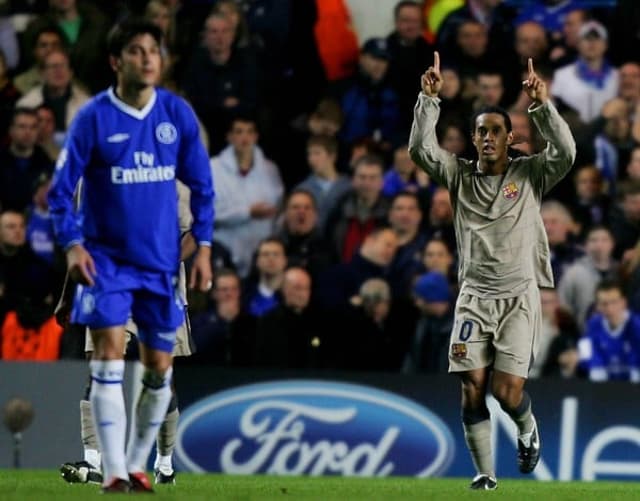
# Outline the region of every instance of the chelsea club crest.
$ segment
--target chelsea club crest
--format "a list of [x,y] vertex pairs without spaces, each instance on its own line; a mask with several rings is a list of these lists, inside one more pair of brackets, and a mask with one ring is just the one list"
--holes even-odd
[[171,144],[176,141],[177,135],[177,131],[174,125],[168,122],[161,122],[156,128],[155,132],[157,140],[164,144]]

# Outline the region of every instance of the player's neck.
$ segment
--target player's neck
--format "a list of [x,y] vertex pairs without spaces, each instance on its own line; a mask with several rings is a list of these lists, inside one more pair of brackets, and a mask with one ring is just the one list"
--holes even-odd
[[122,83],[118,83],[115,92],[118,98],[131,107],[141,110],[146,106],[152,97],[154,92],[154,86],[148,86],[143,88],[128,86]]
[[503,175],[508,165],[508,159],[500,159],[495,161],[479,161],[477,165],[478,170],[485,175],[490,176]]

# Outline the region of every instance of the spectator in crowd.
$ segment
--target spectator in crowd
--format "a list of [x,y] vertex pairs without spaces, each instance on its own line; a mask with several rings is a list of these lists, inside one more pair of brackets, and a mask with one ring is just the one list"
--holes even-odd
[[452,250],[444,239],[438,238],[433,238],[427,241],[423,250],[422,261],[424,268],[426,272],[437,272],[445,276],[448,280],[450,285],[450,289],[457,290],[457,280],[456,271],[454,265],[454,255]]
[[584,327],[592,309],[597,285],[604,279],[612,279],[616,277],[618,272],[618,264],[612,257],[615,242],[609,229],[604,226],[593,226],[588,230],[585,245],[585,256],[578,259],[566,269],[558,285],[558,294],[561,302],[575,318],[580,328]]
[[583,242],[590,228],[596,225],[605,224],[607,220],[611,203],[610,197],[604,193],[603,179],[600,170],[594,165],[584,165],[577,170],[574,175],[575,195],[575,201],[571,207],[574,219],[579,228],[579,241]]
[[57,141],[61,143],[65,133],[80,107],[89,100],[89,95],[72,80],[73,74],[70,64],[69,57],[64,51],[54,50],[45,56],[43,64],[43,84],[34,88],[22,97],[16,104],[20,107],[36,108],[42,104],[46,104],[54,111],[56,132],[61,137]]
[[257,66],[253,52],[248,49],[233,48],[235,33],[230,20],[224,14],[214,13],[207,17],[204,30],[203,46],[196,51],[187,69],[182,84],[183,89],[206,128],[210,141],[210,151],[217,154],[224,146],[224,132],[228,127],[234,115],[255,113],[258,100],[258,83]]
[[[20,317],[26,326],[39,325],[53,313],[53,301],[57,294],[58,283],[57,278],[50,266],[32,251],[26,240],[26,228],[25,219],[22,213],[12,210],[6,210],[0,214],[0,288],[3,292],[0,296],[0,324],[9,311],[20,312]],[[30,312],[34,316],[29,320]]]
[[534,22],[539,24],[541,28],[549,34],[550,38],[555,39],[559,38],[562,34],[563,26],[568,15],[578,7],[579,2],[575,0],[545,0],[541,2],[530,2],[519,11],[515,21],[517,27],[525,23]]
[[330,254],[318,226],[318,214],[313,195],[309,192],[302,189],[296,189],[288,197],[285,206],[282,230],[278,235],[285,245],[288,266],[304,268],[311,276],[314,281],[331,265]]
[[633,145],[631,134],[631,123],[626,102],[621,98],[615,98],[606,103],[602,111],[602,117],[604,121],[604,128],[595,136],[593,146],[595,154],[595,162],[607,183],[607,191],[610,195],[614,195],[617,182],[620,176],[619,169],[626,161]]
[[477,89],[476,82],[479,70],[489,67],[492,63],[492,57],[488,50],[489,40],[486,28],[481,22],[472,19],[468,19],[461,22],[456,29],[456,34],[453,49],[447,52],[452,52],[451,56],[444,58],[448,61],[452,61],[455,66],[461,82],[461,94],[463,98],[470,101],[477,96]]
[[504,56],[509,56],[514,44],[514,25],[515,11],[504,3],[493,0],[466,1],[465,4],[452,12],[445,18],[438,30],[436,45],[442,56],[442,60],[450,60],[452,47],[454,47],[454,41],[459,35],[458,28],[467,21],[474,21],[481,24],[488,44],[488,52],[497,60],[504,60]]
[[232,255],[236,267],[241,277],[246,277],[255,251],[259,242],[273,233],[275,222],[282,200],[284,189],[277,166],[266,157],[257,143],[259,137],[255,121],[248,117],[237,117],[232,121],[228,136],[229,145],[217,156],[211,159],[212,173],[216,183],[215,211],[216,215],[216,230],[213,238],[228,248]]
[[175,77],[175,70],[181,56],[176,50],[175,44],[176,40],[176,25],[175,18],[168,4],[161,0],[150,0],[145,7],[144,17],[152,23],[160,28],[163,36],[161,48],[163,59],[163,64],[161,80],[162,85],[174,91],[178,91],[178,84]]
[[617,259],[621,259],[627,250],[633,249],[640,238],[640,182],[636,181],[628,181],[622,185],[620,192],[620,204],[612,207],[609,219],[609,225],[616,244],[613,256]]
[[485,107],[494,106],[500,106],[503,98],[505,89],[504,87],[502,74],[497,70],[484,67],[480,69],[477,74],[475,86],[477,90],[477,96],[472,103],[472,108],[474,111]]
[[577,245],[573,240],[574,223],[569,212],[563,204],[555,200],[548,200],[541,205],[541,214],[551,253],[551,264],[555,284],[559,283],[566,269],[575,261],[583,255],[583,251]]
[[398,96],[388,82],[388,71],[390,56],[387,41],[381,38],[373,38],[366,41],[362,46],[359,60],[359,71],[355,77],[337,85],[341,106],[344,116],[344,120],[340,135],[341,139],[348,144],[362,137],[369,137],[382,144],[387,151],[392,144],[398,143],[399,133],[399,107]]
[[310,275],[301,268],[291,268],[286,271],[282,288],[283,301],[280,305],[258,320],[256,333],[255,356],[257,365],[285,369],[302,369],[323,368],[331,365],[330,354],[331,341],[329,331],[323,328],[323,321],[310,303],[312,286]]
[[240,48],[245,48],[250,46],[252,42],[250,30],[241,5],[234,0],[217,0],[213,7],[212,12],[221,14],[227,17],[229,20],[235,33],[234,46]]
[[349,262],[366,236],[376,228],[382,226],[386,223],[389,204],[388,200],[382,195],[384,164],[381,158],[369,155],[365,155],[357,160],[354,166],[352,182],[352,189],[341,199],[327,219],[326,229],[329,241],[338,260],[345,262]]
[[434,47],[423,37],[424,23],[421,3],[411,0],[402,0],[394,7],[394,31],[386,38],[390,55],[389,82],[399,98],[398,107],[400,115],[400,125],[402,130],[409,131],[415,97],[420,90],[419,86],[420,76],[430,63]]
[[280,302],[280,291],[284,278],[285,269],[287,265],[284,243],[275,237],[270,237],[260,242],[256,251],[255,270],[248,278],[245,287],[244,299],[248,313],[256,317],[262,316],[277,306]]
[[[463,156],[468,153],[469,145],[467,139],[466,129],[461,121],[453,120],[439,122],[436,129],[439,139],[439,145],[446,151],[459,156]],[[422,169],[418,169],[418,172],[423,172],[428,176]],[[430,186],[435,189],[435,185]]]
[[255,320],[242,308],[240,279],[235,272],[227,268],[221,268],[214,273],[213,284],[210,293],[210,304],[206,311],[191,316],[191,331],[194,343],[197,349],[191,357],[183,358],[184,362],[190,364],[202,364],[222,366],[245,367],[253,365],[253,360],[255,337]]
[[422,177],[420,174],[422,170],[418,169],[408,153],[408,144],[403,144],[395,149],[394,151],[392,168],[387,171],[384,175],[383,182],[384,182],[382,192],[385,197],[393,197],[400,193],[405,192],[417,193],[425,184],[428,185],[428,175]]
[[61,149],[61,145],[55,140],[55,117],[53,109],[43,103],[42,105],[38,106],[36,111],[38,119],[38,132],[37,143],[47,155],[52,162],[56,161]]
[[549,59],[554,68],[558,68],[573,63],[578,55],[577,47],[580,39],[579,34],[581,26],[587,22],[590,15],[588,11],[574,5],[574,8],[567,12],[564,16],[562,23],[561,37],[552,37],[551,41],[552,47],[549,53]]
[[337,366],[344,369],[370,371],[399,371],[406,356],[415,322],[413,317],[396,311],[389,284],[382,278],[371,278],[362,283],[356,295],[352,296],[349,307],[341,318],[339,327],[340,335],[340,355]]
[[16,69],[20,60],[20,49],[18,37],[14,25],[9,17],[0,13],[0,50],[4,55],[6,60],[5,63],[8,70],[13,71]]
[[9,75],[9,70],[6,63],[6,57],[0,48],[0,146],[6,143],[11,114],[16,102],[20,96],[20,92],[15,86]]
[[49,10],[44,16],[36,18],[27,28],[27,38],[34,40],[30,34],[39,32],[43,26],[54,26],[59,28],[65,37],[65,45],[68,46],[71,58],[71,65],[74,69],[76,77],[93,93],[97,92],[108,86],[111,81],[111,71],[106,63],[107,57],[106,43],[108,27],[107,19],[100,11],[89,2],[79,2],[75,0],[49,0]]
[[631,150],[629,162],[626,168],[626,173],[629,179],[633,181],[640,181],[640,145],[637,145]]
[[556,289],[541,289],[541,311],[542,315],[541,328],[538,343],[538,351],[529,370],[529,378],[554,377],[571,378],[576,375],[579,359],[577,344],[580,333],[574,318],[561,306]]
[[403,365],[403,372],[412,373],[418,372],[422,373],[441,374],[446,373],[448,369],[448,356],[451,333],[453,326],[453,304],[448,281],[444,275],[436,271],[432,271],[418,277],[413,290],[415,303],[420,313],[409,351]]
[[[633,61],[624,63],[620,66],[619,71],[620,80],[619,95],[627,104],[629,113],[635,113],[640,103],[640,63]],[[636,118],[636,123],[640,120]]]
[[44,151],[37,145],[38,121],[36,111],[26,108],[19,108],[14,110],[9,131],[10,141],[9,146],[0,150],[0,205],[3,210],[11,209],[21,212],[25,210],[32,200],[32,195],[35,183],[39,176],[44,173],[50,173],[53,169],[53,164]]
[[399,301],[409,299],[413,280],[422,270],[422,254],[426,241],[426,236],[420,230],[422,215],[418,198],[414,193],[398,193],[392,200],[389,215],[389,224],[396,234],[398,246],[394,258],[389,267],[388,278],[394,300]]
[[26,238],[33,252],[43,260],[52,265],[54,264],[55,250],[55,238],[53,224],[49,210],[47,196],[51,183],[51,174],[43,172],[34,183],[35,187],[32,206],[29,208],[26,232]]
[[318,211],[318,224],[320,231],[324,231],[328,216],[342,198],[351,189],[351,181],[345,176],[339,173],[336,166],[338,150],[338,144],[336,138],[329,136],[312,136],[307,142],[307,162],[311,170],[311,174],[295,188],[306,190],[313,194]]
[[527,66],[528,58],[532,58],[538,64],[546,61],[549,46],[546,32],[544,27],[539,21],[533,20],[528,20],[517,25],[515,33],[515,49],[520,66],[520,70],[524,70]]
[[447,244],[450,249],[456,249],[456,243],[455,233],[453,225],[453,210],[450,197],[449,192],[446,188],[439,187],[434,192],[430,202],[428,222],[424,227],[428,240],[436,238],[443,239]]
[[579,342],[580,363],[588,375],[590,381],[598,382],[611,380],[628,381],[636,383],[640,382],[640,317],[628,309],[627,302],[621,285],[614,281],[603,281],[598,285],[596,293],[596,305],[598,313],[591,317],[587,325],[584,335]]
[[605,27],[597,21],[589,21],[581,26],[579,33],[578,56],[576,62],[560,68],[555,72],[551,89],[552,95],[558,100],[578,113],[583,123],[587,123],[598,117],[605,103],[616,96],[618,92],[619,82],[618,70],[609,64],[605,56],[607,48],[608,33]]
[[534,143],[533,131],[528,113],[517,110],[511,110],[509,114],[512,126],[512,131],[514,138],[511,148],[526,155],[534,154],[536,150]]
[[340,310],[347,306],[350,298],[356,295],[361,285],[370,278],[383,278],[387,276],[388,268],[394,258],[398,245],[397,236],[392,229],[383,227],[374,230],[366,236],[360,248],[349,263],[341,263],[329,269],[319,279],[317,290],[318,303],[327,310]]
[[26,70],[16,76],[15,81],[16,86],[22,94],[26,94],[31,90],[36,87],[43,84],[42,73],[45,58],[51,51],[64,49],[64,35],[57,26],[44,24],[33,33],[32,48],[32,52],[33,64]]

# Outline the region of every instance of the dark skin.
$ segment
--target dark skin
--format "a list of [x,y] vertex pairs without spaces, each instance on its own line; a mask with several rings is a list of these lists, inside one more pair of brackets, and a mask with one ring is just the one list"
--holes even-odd
[[[485,397],[488,389],[504,408],[514,409],[522,402],[525,378],[487,367],[460,372],[462,387],[462,409],[467,412],[487,411]],[[513,142],[513,134],[507,130],[503,115],[495,113],[485,113],[477,117],[472,137],[473,143],[478,153],[478,169],[488,175],[500,175],[504,173],[508,165],[507,147]],[[546,84],[535,72],[532,59],[528,58],[528,78],[522,82],[524,92],[529,96],[535,106],[540,106],[548,100],[549,96]],[[434,52],[434,64],[428,68],[421,78],[422,93],[435,99],[442,88],[444,82],[440,69],[440,58],[438,52]]]

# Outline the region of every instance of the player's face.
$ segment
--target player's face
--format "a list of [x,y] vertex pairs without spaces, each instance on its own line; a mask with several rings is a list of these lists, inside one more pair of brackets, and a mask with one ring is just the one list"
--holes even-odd
[[475,129],[472,137],[474,145],[478,153],[479,158],[481,162],[488,162],[492,163],[501,160],[507,161],[507,149],[513,139],[512,133],[507,131],[504,118],[500,113],[485,113],[478,116],[476,119]]
[[123,49],[119,58],[112,61],[112,65],[117,73],[119,81],[126,86],[134,86],[140,88],[144,88],[156,85],[160,78],[162,62],[160,47],[151,35],[146,33],[135,36]]

